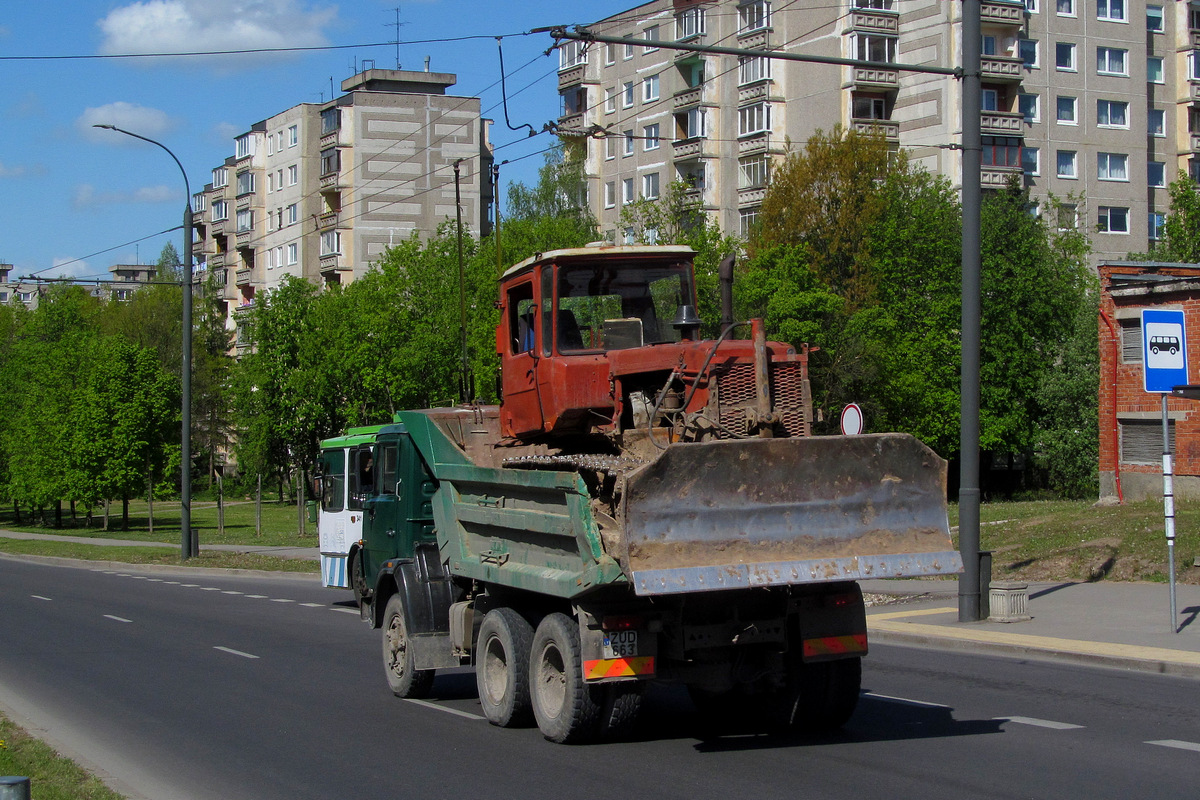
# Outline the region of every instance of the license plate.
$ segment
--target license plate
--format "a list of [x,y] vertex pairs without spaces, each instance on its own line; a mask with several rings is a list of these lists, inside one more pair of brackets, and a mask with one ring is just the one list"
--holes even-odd
[[638,651],[637,644],[638,635],[637,631],[617,631],[606,634],[602,642],[603,658],[623,658],[636,656]]

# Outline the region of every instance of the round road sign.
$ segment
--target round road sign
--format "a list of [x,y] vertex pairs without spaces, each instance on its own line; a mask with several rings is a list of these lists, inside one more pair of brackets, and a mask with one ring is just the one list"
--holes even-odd
[[855,403],[851,403],[844,408],[840,419],[840,424],[842,435],[854,435],[862,433],[864,425],[863,413],[861,408]]

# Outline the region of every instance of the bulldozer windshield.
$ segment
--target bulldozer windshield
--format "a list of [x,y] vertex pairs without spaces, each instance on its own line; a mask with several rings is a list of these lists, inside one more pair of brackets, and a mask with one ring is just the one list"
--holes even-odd
[[607,262],[560,266],[558,273],[556,335],[559,353],[596,352],[678,341],[681,333],[671,325],[679,306],[696,304],[690,263],[647,264],[643,261],[622,264]]

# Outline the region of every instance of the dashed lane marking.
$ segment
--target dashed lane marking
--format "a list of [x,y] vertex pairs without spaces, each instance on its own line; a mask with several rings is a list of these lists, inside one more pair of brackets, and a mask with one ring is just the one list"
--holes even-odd
[[216,646],[214,649],[234,655],[249,659],[259,659],[259,656],[233,649],[221,646]]
[[1006,721],[1026,725],[1056,730],[1065,730],[1080,729],[1084,727],[1080,725],[1020,716],[1004,716],[992,718],[995,721]]
[[245,595],[246,598],[253,599],[265,599],[269,596],[257,594],[253,594],[251,595]]
[[221,594],[232,595],[242,595],[243,593],[239,591],[231,590],[223,590]]
[[1178,740],[1157,740],[1144,742],[1147,744],[1166,747],[1191,751],[1196,752],[1200,752],[1200,743]]
[[111,620],[123,623],[131,623],[132,620],[113,615],[105,614],[104,617]]
[[321,607],[325,604],[317,603],[301,603],[300,605],[304,607],[308,607],[313,608],[317,607]]
[[51,601],[51,598],[39,595],[31,595],[32,598],[47,601]]
[[197,588],[200,586],[197,584],[181,584],[182,589],[183,588]]
[[925,707],[949,709],[950,706],[936,703],[879,694],[872,692],[864,692],[864,696],[902,704]]
[[360,617],[360,613],[357,609],[341,608],[333,608],[329,610],[337,612],[349,614],[353,614]]
[[478,715],[443,706],[435,703],[423,700],[409,698],[408,702],[461,717],[476,720],[485,720],[483,716]]
[[295,601],[289,599],[277,598],[273,598],[270,602],[283,603],[291,603]]

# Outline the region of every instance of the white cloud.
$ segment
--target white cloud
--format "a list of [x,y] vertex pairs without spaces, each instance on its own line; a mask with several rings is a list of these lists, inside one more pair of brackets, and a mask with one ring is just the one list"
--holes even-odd
[[30,165],[18,164],[6,164],[0,161],[0,179],[9,178],[21,178],[41,175],[45,174],[45,168],[39,164]]
[[95,274],[86,261],[59,257],[52,260],[53,266],[48,270],[38,273],[40,277],[53,278],[68,277],[66,278],[90,277]]
[[113,125],[150,138],[154,138],[172,129],[174,124],[170,117],[161,110],[140,106],[122,101],[118,101],[103,106],[85,109],[76,121],[76,125],[85,138],[97,142],[126,145],[135,142],[132,138],[116,132],[93,128],[97,124]]
[[226,145],[245,132],[245,126],[239,126],[232,123],[222,122],[213,126],[212,130],[213,134],[219,142]]
[[178,198],[179,191],[166,185],[158,185],[142,187],[132,192],[97,192],[92,184],[80,184],[75,187],[71,205],[77,209],[86,209],[104,206],[135,204],[156,204],[169,202]]
[[303,0],[146,0],[117,7],[97,23],[104,36],[100,50],[104,53],[167,53],[314,46],[327,43],[321,30],[336,19],[336,8],[308,7]]

